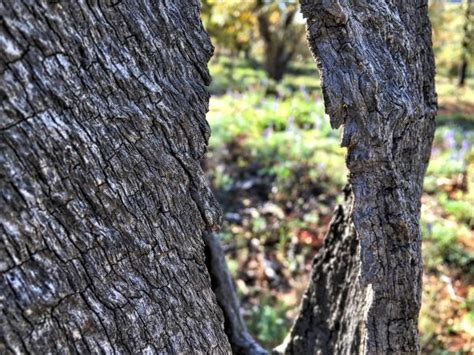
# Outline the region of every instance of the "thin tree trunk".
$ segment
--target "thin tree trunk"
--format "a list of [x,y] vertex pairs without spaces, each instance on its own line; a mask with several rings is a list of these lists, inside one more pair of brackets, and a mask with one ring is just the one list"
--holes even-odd
[[208,267],[212,282],[212,287],[216,295],[217,301],[224,313],[225,325],[225,331],[229,339],[234,354],[263,355],[268,353],[250,336],[240,313],[240,306],[230,272],[226,264],[225,255],[220,242],[219,237],[216,233],[212,232],[205,235],[206,248]]
[[459,66],[458,79],[458,87],[464,87],[468,70],[469,60],[472,55],[472,53],[474,46],[471,41],[474,41],[474,21],[472,17],[473,15],[473,9],[472,7],[474,2],[471,0],[466,0],[466,4],[465,21],[463,29],[464,34],[462,44],[462,53],[461,62]]
[[460,87],[464,87],[467,74],[468,66],[468,62],[466,57],[464,55],[459,66],[458,81],[458,86]]
[[355,354],[416,353],[420,351],[417,329],[417,321],[421,298],[422,265],[419,220],[423,178],[428,163],[435,125],[436,97],[434,86],[434,64],[431,46],[431,30],[427,12],[427,1],[349,0],[340,1],[302,0],[302,11],[307,20],[309,43],[321,70],[323,91],[326,108],[334,128],[343,127],[342,145],[348,148],[347,163],[353,198],[337,210],[324,246],[316,259],[310,284],[301,305],[301,311],[285,344],[277,351],[290,354]]
[[178,0],[103,2],[94,5],[78,2],[12,1],[0,2],[1,25],[0,32],[0,108],[0,229],[1,314],[0,353],[209,353],[229,353],[230,346],[223,328],[224,319],[215,299],[205,261],[203,233],[219,224],[220,213],[198,162],[205,152],[210,130],[204,117],[209,105],[205,86],[211,81],[206,66],[212,52],[212,47],[199,19],[198,1]]

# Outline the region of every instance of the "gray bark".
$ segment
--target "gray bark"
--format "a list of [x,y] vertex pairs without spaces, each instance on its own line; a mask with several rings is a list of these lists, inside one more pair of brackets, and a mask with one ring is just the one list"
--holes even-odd
[[[114,352],[227,353],[231,351],[223,327],[223,317],[215,299],[205,261],[203,232],[216,226],[221,216],[199,166],[210,133],[204,117],[209,100],[204,86],[210,82],[206,67],[212,48],[202,28],[196,2],[163,0],[151,3],[125,2],[95,5],[5,2],[0,5],[2,17],[0,71],[1,108],[0,135],[1,163],[1,316],[0,352]],[[421,243],[418,222],[422,181],[433,137],[436,100],[433,81],[434,69],[426,2],[349,1],[303,1],[303,11],[308,20],[309,41],[321,68],[326,107],[334,127],[344,126],[343,145],[348,147],[348,164],[353,195],[336,212],[324,246],[315,263],[311,283],[302,302],[302,311],[282,351],[289,353],[415,353],[419,351],[416,327],[421,291]]]
[[358,276],[360,272],[359,244],[351,218],[353,198],[349,185],[345,190],[345,203],[336,208],[322,247],[314,259],[310,282],[302,300],[299,313],[289,335],[283,344],[275,349],[275,353],[300,354],[308,354],[319,353],[328,355],[346,353],[354,354],[358,353],[361,340],[361,332],[363,328],[364,298],[361,289],[358,284]]
[[0,227],[1,314],[0,353],[229,353],[231,348],[224,332],[222,313],[216,302],[205,260],[203,233],[219,224],[220,213],[198,162],[205,152],[210,130],[204,117],[208,107],[208,96],[205,86],[211,81],[206,66],[213,49],[199,19],[198,1],[178,0],[103,2],[91,5],[81,2],[12,1],[0,1],[0,101]]
[[353,201],[338,209],[323,248],[316,258],[311,281],[301,306],[301,312],[286,342],[278,351],[293,354],[321,353],[326,354],[354,354],[418,353],[420,350],[417,331],[417,321],[421,298],[422,265],[419,220],[423,177],[428,163],[435,125],[434,120],[437,106],[434,85],[434,64],[431,46],[431,30],[427,12],[427,1],[353,0],[328,1],[318,0],[301,0],[302,11],[307,20],[309,44],[317,60],[322,76],[322,83],[325,105],[334,129],[343,126],[342,146],[348,148],[346,162],[350,173],[349,180],[353,194]]

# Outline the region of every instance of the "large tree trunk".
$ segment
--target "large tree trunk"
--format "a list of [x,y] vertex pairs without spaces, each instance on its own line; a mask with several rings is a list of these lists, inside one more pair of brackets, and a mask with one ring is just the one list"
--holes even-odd
[[427,1],[353,0],[329,1],[302,0],[302,11],[307,20],[309,42],[320,68],[326,108],[334,128],[343,127],[342,145],[348,147],[347,160],[353,197],[337,210],[323,248],[316,258],[311,281],[302,302],[300,314],[286,342],[278,351],[293,354],[354,354],[416,353],[420,351],[417,330],[417,321],[421,297],[422,264],[419,219],[423,177],[428,163],[435,124],[436,98],[434,87],[434,64],[431,46],[431,31],[427,11]]
[[208,105],[206,86],[210,80],[206,66],[212,52],[212,47],[199,19],[198,1],[183,0],[129,1],[91,5],[84,2],[53,3],[33,1],[1,1],[0,56],[1,125],[0,216],[1,220],[0,271],[1,322],[0,353],[134,353],[149,352],[172,353],[228,353],[230,348],[223,326],[223,317],[215,299],[205,261],[203,233],[219,224],[220,213],[198,163],[206,149],[209,132],[205,117]]

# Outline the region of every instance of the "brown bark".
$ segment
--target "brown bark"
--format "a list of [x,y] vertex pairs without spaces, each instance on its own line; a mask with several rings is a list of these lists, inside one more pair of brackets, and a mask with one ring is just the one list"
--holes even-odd
[[[353,202],[338,210],[323,249],[318,255],[310,284],[302,303],[301,312],[286,343],[278,351],[293,354],[301,353],[346,354],[360,353],[373,354],[400,353],[416,353],[420,351],[417,330],[417,321],[421,298],[422,259],[419,219],[423,177],[428,163],[435,125],[436,97],[434,86],[434,64],[431,46],[431,33],[426,0],[408,1],[342,0],[338,1],[302,0],[302,11],[307,20],[309,44],[317,60],[322,76],[322,83],[325,105],[334,129],[343,126],[342,146],[348,147],[346,162],[350,172],[349,179],[354,196]],[[346,218],[351,209],[351,219]]]
[[210,131],[204,116],[209,104],[205,86],[211,81],[206,66],[212,52],[212,47],[199,19],[198,1],[180,0],[136,1],[89,3],[82,2],[4,1],[0,3],[1,22],[0,35],[0,139],[1,313],[0,353],[228,353],[230,348],[223,326],[223,317],[215,299],[205,261],[203,233],[219,224],[220,213],[198,163],[205,152]]

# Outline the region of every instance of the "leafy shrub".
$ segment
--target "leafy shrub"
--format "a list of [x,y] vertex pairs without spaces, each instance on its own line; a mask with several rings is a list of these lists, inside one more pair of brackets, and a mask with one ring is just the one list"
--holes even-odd
[[257,337],[260,342],[267,347],[273,347],[280,344],[284,339],[289,328],[289,324],[286,320],[287,307],[282,303],[278,301],[275,306],[273,300],[270,304],[270,299],[263,299],[260,305],[255,307],[250,317],[249,324],[249,331],[254,334],[257,334]]

